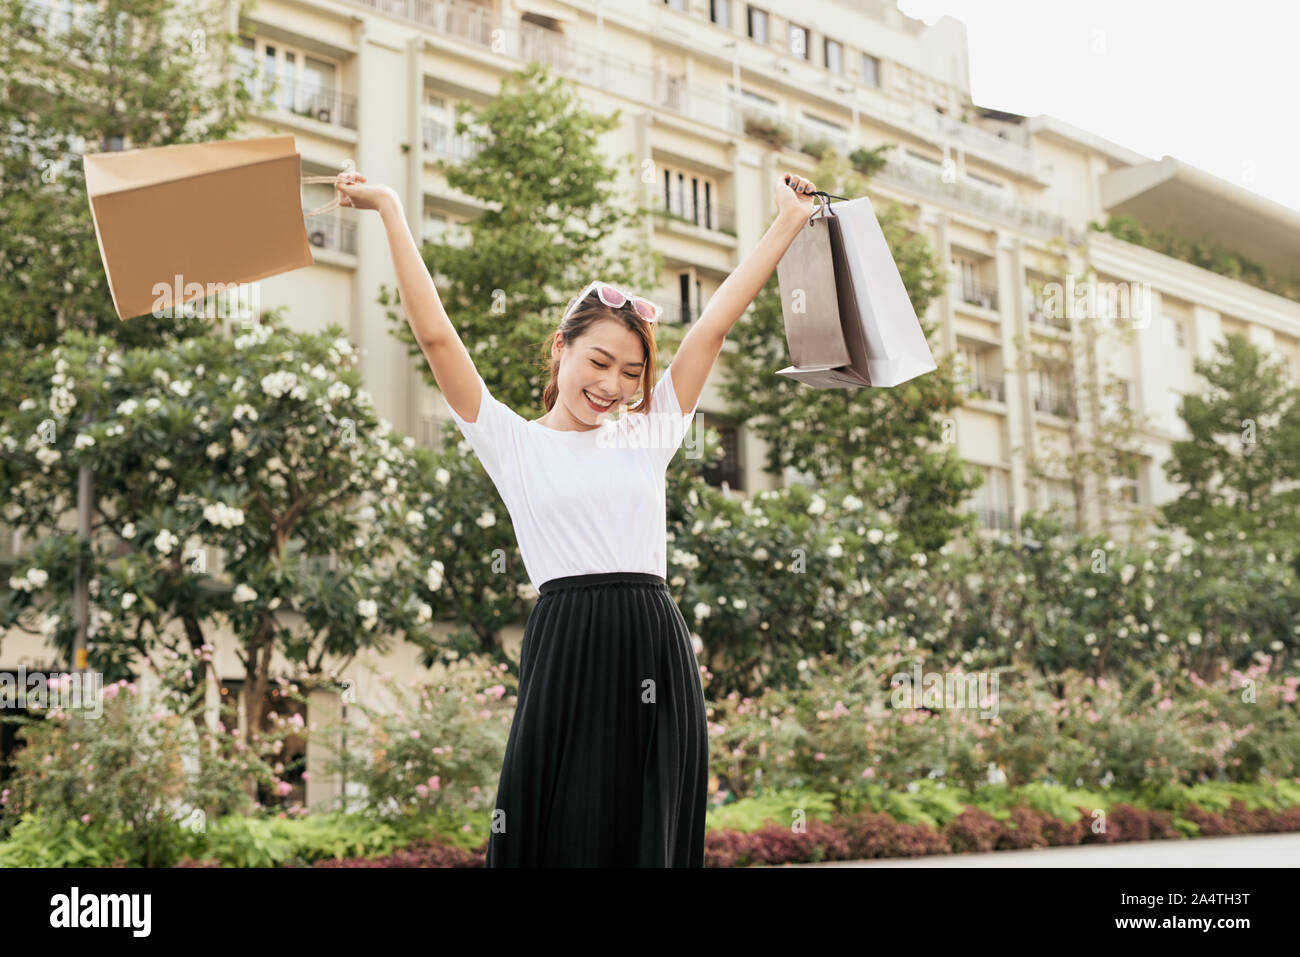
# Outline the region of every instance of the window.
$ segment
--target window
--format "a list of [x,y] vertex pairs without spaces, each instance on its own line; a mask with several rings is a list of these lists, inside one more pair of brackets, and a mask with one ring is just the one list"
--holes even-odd
[[723,28],[727,29],[731,28],[730,8],[731,4],[731,0],[711,0],[710,5],[710,17],[712,22]]
[[278,42],[268,43],[262,38],[241,37],[235,48],[235,57],[245,76],[254,74],[260,61],[262,71],[252,81],[253,95],[266,105],[276,107],[326,123],[336,123],[355,130],[355,100],[338,92],[337,84],[339,65],[303,50],[286,46]]
[[738,426],[714,420],[711,416],[701,413],[703,425],[718,432],[721,439],[723,454],[722,460],[711,464],[703,470],[703,477],[708,484],[715,487],[720,487],[725,483],[729,490],[743,491],[743,470],[740,458],[740,447]]
[[878,58],[864,52],[862,55],[861,68],[861,76],[862,82],[872,86],[880,86],[880,81],[879,77],[880,69],[880,62]]
[[1170,316],[1169,319],[1169,333],[1171,345],[1179,349],[1186,349],[1186,343],[1185,324],[1182,319]]
[[788,52],[793,56],[804,59],[809,59],[809,33],[806,28],[789,23],[789,35]]
[[767,13],[750,5],[748,11],[748,34],[749,38],[764,44],[768,43],[767,20]]
[[843,51],[842,44],[838,41],[826,37],[824,48],[824,58],[827,69],[832,72],[838,74],[843,74]]

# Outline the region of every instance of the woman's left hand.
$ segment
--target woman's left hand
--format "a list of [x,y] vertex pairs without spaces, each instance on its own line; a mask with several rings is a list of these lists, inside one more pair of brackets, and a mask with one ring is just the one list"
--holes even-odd
[[787,172],[775,184],[774,193],[779,215],[797,214],[806,217],[812,214],[815,204],[814,198],[811,194],[817,187],[808,180]]

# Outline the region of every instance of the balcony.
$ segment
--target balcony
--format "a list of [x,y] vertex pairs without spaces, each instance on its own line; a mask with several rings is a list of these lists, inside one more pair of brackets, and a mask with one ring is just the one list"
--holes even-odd
[[309,242],[314,247],[352,255],[356,254],[355,230],[357,224],[344,218],[335,210],[334,212],[306,218],[305,223]]
[[977,278],[961,278],[956,284],[960,300],[966,303],[995,311],[998,309],[998,299],[997,290],[995,286]]
[[660,204],[657,213],[661,220],[671,220],[688,224],[712,231],[721,232],[736,237],[736,221],[734,208],[714,201],[707,203],[689,198],[682,190],[669,190],[669,202],[664,206],[664,196],[660,193]]
[[659,321],[665,323],[681,324],[686,325],[697,319],[703,308],[677,302],[662,304],[663,311]]
[[1070,321],[1068,317],[1058,317],[1049,315],[1044,309],[1042,304],[1038,302],[1032,302],[1026,305],[1029,324],[1043,328],[1070,332]]
[[962,390],[966,397],[972,399],[979,399],[1001,403],[1006,403],[1003,379],[978,373],[970,376],[964,384]]
[[240,74],[252,92],[254,107],[269,111],[280,110],[353,131],[357,129],[357,97],[329,88],[282,78],[268,78],[262,71],[244,69]]
[[969,510],[977,516],[980,523],[984,528],[996,531],[1003,531],[1007,532],[1014,531],[1013,511],[1009,508],[994,508],[974,507]]
[[471,159],[479,153],[480,149],[468,133],[457,135],[453,126],[425,117],[421,122],[422,145],[425,152],[455,160],[464,160]]
[[1035,410],[1071,420],[1075,417],[1073,401],[1067,391],[1055,386],[1040,383],[1033,391],[1033,403]]
[[1049,237],[1065,237],[1071,242],[1082,241],[1083,234],[1068,224],[1064,217],[1031,207],[1016,200],[1013,194],[998,192],[962,179],[944,180],[941,167],[903,159],[896,154],[889,158],[877,175],[881,181],[942,202],[957,209],[974,213],[983,218]]

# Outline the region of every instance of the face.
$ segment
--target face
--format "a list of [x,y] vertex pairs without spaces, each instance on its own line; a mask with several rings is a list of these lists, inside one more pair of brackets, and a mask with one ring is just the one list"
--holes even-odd
[[[559,393],[556,412],[563,411],[557,407],[562,405],[576,424],[598,425],[602,417],[629,402],[639,391],[645,363],[644,347],[636,334],[616,320],[606,320],[595,323],[568,347],[557,334],[554,348],[561,359],[557,379]],[[610,400],[608,406],[596,407],[588,398],[588,394],[600,403]]]

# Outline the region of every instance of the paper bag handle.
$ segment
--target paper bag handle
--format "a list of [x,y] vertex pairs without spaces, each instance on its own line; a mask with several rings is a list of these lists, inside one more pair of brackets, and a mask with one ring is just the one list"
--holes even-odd
[[835,216],[834,210],[830,208],[829,199],[836,199],[848,201],[848,198],[834,195],[822,190],[816,190],[809,194],[822,197],[817,209],[809,216],[809,223],[819,215],[824,216],[826,215]]
[[[318,176],[302,176],[301,181],[302,185],[314,184],[335,183],[338,177],[333,175],[322,175]],[[325,213],[339,207],[340,201],[336,190],[335,198],[330,202],[304,214],[305,217],[311,217]]]

